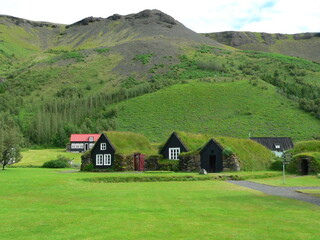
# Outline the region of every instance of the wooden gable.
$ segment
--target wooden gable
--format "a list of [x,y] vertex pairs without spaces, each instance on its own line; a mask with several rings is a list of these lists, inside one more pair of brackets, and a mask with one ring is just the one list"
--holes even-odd
[[110,168],[113,166],[115,158],[115,152],[116,150],[108,138],[105,134],[101,134],[101,135],[95,144],[91,151],[91,154],[92,162],[95,168],[99,168],[104,169]]
[[172,148],[178,148],[180,149],[180,153],[189,151],[187,147],[185,145],[181,140],[176,132],[173,132],[168,139],[162,148],[159,152],[164,158],[169,159],[169,149]]

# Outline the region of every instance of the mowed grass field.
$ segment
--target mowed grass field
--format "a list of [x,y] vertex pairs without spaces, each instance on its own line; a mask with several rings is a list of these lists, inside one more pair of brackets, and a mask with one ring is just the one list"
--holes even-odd
[[280,186],[297,187],[301,187],[316,186],[314,187],[320,186],[320,178],[314,175],[306,176],[301,177],[303,176],[286,175],[285,182],[285,184],[283,184],[283,178],[282,176],[278,177],[267,178],[263,179],[257,179],[251,180],[258,183],[260,183],[275,186]]
[[44,162],[56,159],[58,155],[62,155],[72,159],[75,164],[81,164],[81,153],[72,153],[68,152],[67,153],[65,149],[38,149],[32,150],[34,149],[30,149],[22,151],[22,158],[20,162],[14,164],[14,166],[42,166]]
[[36,168],[10,168],[4,171],[0,171],[0,202],[1,206],[0,217],[3,221],[0,231],[0,239],[26,240],[31,239],[289,239],[320,239],[319,224],[319,206],[300,201],[272,196],[268,196],[259,192],[221,181],[167,182],[121,183],[95,183],[83,181],[83,178],[104,176],[102,173],[59,173],[59,170]]
[[279,94],[273,86],[261,81],[257,81],[255,87],[246,80],[242,80],[237,82],[225,82],[221,83],[209,82],[193,82],[171,86],[153,93],[134,98],[117,104],[118,109],[117,130],[122,131],[129,131],[141,133],[148,137],[150,141],[161,142],[166,140],[172,131],[182,131],[194,133],[203,133],[213,136],[227,136],[248,138],[249,134],[256,137],[276,137],[283,136],[292,137],[294,141],[309,139],[319,133],[320,125],[320,121],[299,109],[296,103]]

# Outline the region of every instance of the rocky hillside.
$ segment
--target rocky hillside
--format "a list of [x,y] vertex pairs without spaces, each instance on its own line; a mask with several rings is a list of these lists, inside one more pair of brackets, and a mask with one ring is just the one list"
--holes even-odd
[[245,32],[225,31],[227,32],[208,33],[204,35],[221,43],[243,50],[248,50],[268,52],[283,54],[291,56],[299,57],[304,58],[315,61],[320,61],[320,33],[310,33],[288,34],[279,34],[281,33],[273,34],[265,33]]

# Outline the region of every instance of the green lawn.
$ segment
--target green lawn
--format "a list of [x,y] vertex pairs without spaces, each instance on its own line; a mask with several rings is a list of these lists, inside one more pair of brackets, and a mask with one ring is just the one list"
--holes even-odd
[[43,163],[50,160],[54,160],[59,155],[63,155],[73,159],[75,164],[80,164],[81,162],[81,153],[72,153],[68,152],[67,153],[65,149],[41,149],[37,150],[27,150],[22,152],[22,156],[23,156],[22,160],[14,165],[15,166],[42,166]]
[[302,190],[299,190],[299,192],[300,192],[316,196],[316,197],[320,197],[320,189],[306,189]]
[[0,171],[0,203],[2,207],[0,217],[3,221],[0,231],[0,239],[26,240],[31,239],[289,239],[319,239],[319,206],[295,200],[266,195],[259,192],[221,181],[167,182],[139,183],[93,183],[80,180],[83,178],[107,175],[100,173],[60,173],[56,170],[37,168],[10,168],[4,171]]
[[287,177],[286,175],[285,185],[283,183],[283,177],[276,177],[265,179],[255,179],[251,181],[253,181],[259,183],[275,186],[293,186],[299,187],[312,186],[320,186],[320,178],[319,178],[316,176],[298,176],[288,175]]

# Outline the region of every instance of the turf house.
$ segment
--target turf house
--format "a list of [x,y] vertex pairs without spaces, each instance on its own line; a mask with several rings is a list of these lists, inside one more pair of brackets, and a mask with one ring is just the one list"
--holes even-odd
[[288,151],[292,154],[292,159],[289,164],[288,167],[288,171],[289,171],[296,174],[305,175],[315,174],[320,172],[320,141],[316,140],[313,140],[309,141],[305,141],[299,142],[295,144],[294,148]]
[[189,151],[188,150],[188,149],[185,145],[181,140],[176,132],[173,132],[168,139],[161,149],[160,148],[159,154],[161,154],[165,159],[174,160],[178,160],[179,158],[180,153]]
[[199,151],[201,164],[201,169],[204,169],[208,172],[219,172],[223,171],[224,166],[223,165],[223,147],[212,138],[212,139],[208,140],[210,141]]
[[115,148],[105,134],[101,134],[99,138],[93,147],[90,153],[91,153],[92,165],[93,163],[94,168],[99,169],[104,169],[111,168],[114,162],[115,156]]
[[81,158],[82,159],[81,170],[88,171],[143,171],[145,163],[145,155],[154,155],[156,152],[156,150],[148,141],[143,135],[127,132],[122,132],[110,131],[102,133],[100,137],[92,149],[83,154]]

